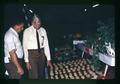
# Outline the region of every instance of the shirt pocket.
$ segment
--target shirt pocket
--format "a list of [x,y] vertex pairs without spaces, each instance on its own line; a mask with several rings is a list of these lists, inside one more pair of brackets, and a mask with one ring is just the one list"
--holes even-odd
[[29,48],[33,48],[33,49],[37,47],[37,39],[35,35],[31,35],[28,37],[27,44],[28,49]]
[[31,42],[36,41],[37,38],[35,37],[37,36],[31,35],[30,34],[28,41]]

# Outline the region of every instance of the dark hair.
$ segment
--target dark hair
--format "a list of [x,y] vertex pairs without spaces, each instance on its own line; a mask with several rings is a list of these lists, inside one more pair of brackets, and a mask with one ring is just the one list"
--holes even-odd
[[11,20],[11,27],[14,27],[16,25],[24,24],[24,22],[23,18],[18,17]]

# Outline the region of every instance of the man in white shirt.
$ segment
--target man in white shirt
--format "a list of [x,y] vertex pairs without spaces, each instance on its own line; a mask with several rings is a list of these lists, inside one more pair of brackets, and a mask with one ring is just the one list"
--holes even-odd
[[22,31],[24,26],[24,22],[23,24],[22,20],[19,20],[15,19],[17,20],[13,21],[12,25],[9,30],[5,33],[4,40],[4,49],[5,55],[4,59],[5,67],[8,72],[10,80],[11,79],[20,79],[21,77],[24,73],[23,69],[21,65],[22,65],[22,61],[21,63],[23,56],[23,52],[20,40],[19,41],[19,37],[18,33]]
[[47,63],[50,68],[52,68],[50,53],[50,51],[48,41],[46,30],[42,27],[41,28],[41,23],[40,18],[37,17],[39,16],[34,15],[34,16],[31,23],[32,23],[32,26],[28,27],[30,28],[25,29],[23,36],[23,43],[24,55],[24,59],[26,63],[26,66],[28,70],[29,74],[29,78],[32,79],[44,79],[45,77],[45,69],[46,61],[47,59]]

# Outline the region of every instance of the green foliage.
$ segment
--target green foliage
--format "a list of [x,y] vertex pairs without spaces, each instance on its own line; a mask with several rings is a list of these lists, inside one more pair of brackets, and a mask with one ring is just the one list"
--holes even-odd
[[101,68],[101,65],[99,59],[95,56],[98,52],[105,53],[106,49],[105,46],[105,42],[110,42],[112,44],[112,48],[115,49],[115,41],[114,43],[115,37],[115,35],[114,28],[115,30],[114,25],[114,18],[110,18],[107,20],[103,21],[99,20],[98,22],[98,26],[99,26],[96,31],[96,33],[94,37],[93,36],[88,38],[87,41],[88,48],[89,46],[90,48],[93,44],[93,61],[94,65],[96,68],[97,70],[100,66]]
[[112,48],[115,49],[115,44],[114,46],[115,41],[114,43],[115,37],[115,33],[114,22],[114,18],[111,18],[103,22],[102,21],[98,21],[98,25],[101,27],[97,28],[98,37],[101,37],[101,40],[100,41],[102,42],[102,46],[105,41],[107,42],[110,42],[112,44]]

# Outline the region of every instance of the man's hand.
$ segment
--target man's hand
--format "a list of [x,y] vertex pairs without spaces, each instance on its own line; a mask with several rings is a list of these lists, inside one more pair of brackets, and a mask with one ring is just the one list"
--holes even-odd
[[17,72],[21,75],[25,74],[24,73],[24,69],[23,71],[22,67],[18,67],[18,71]]
[[27,61],[26,66],[29,71],[31,68],[31,66],[29,62],[28,63]]
[[48,60],[47,63],[51,70],[52,68],[53,70],[53,68],[52,64],[50,60]]

